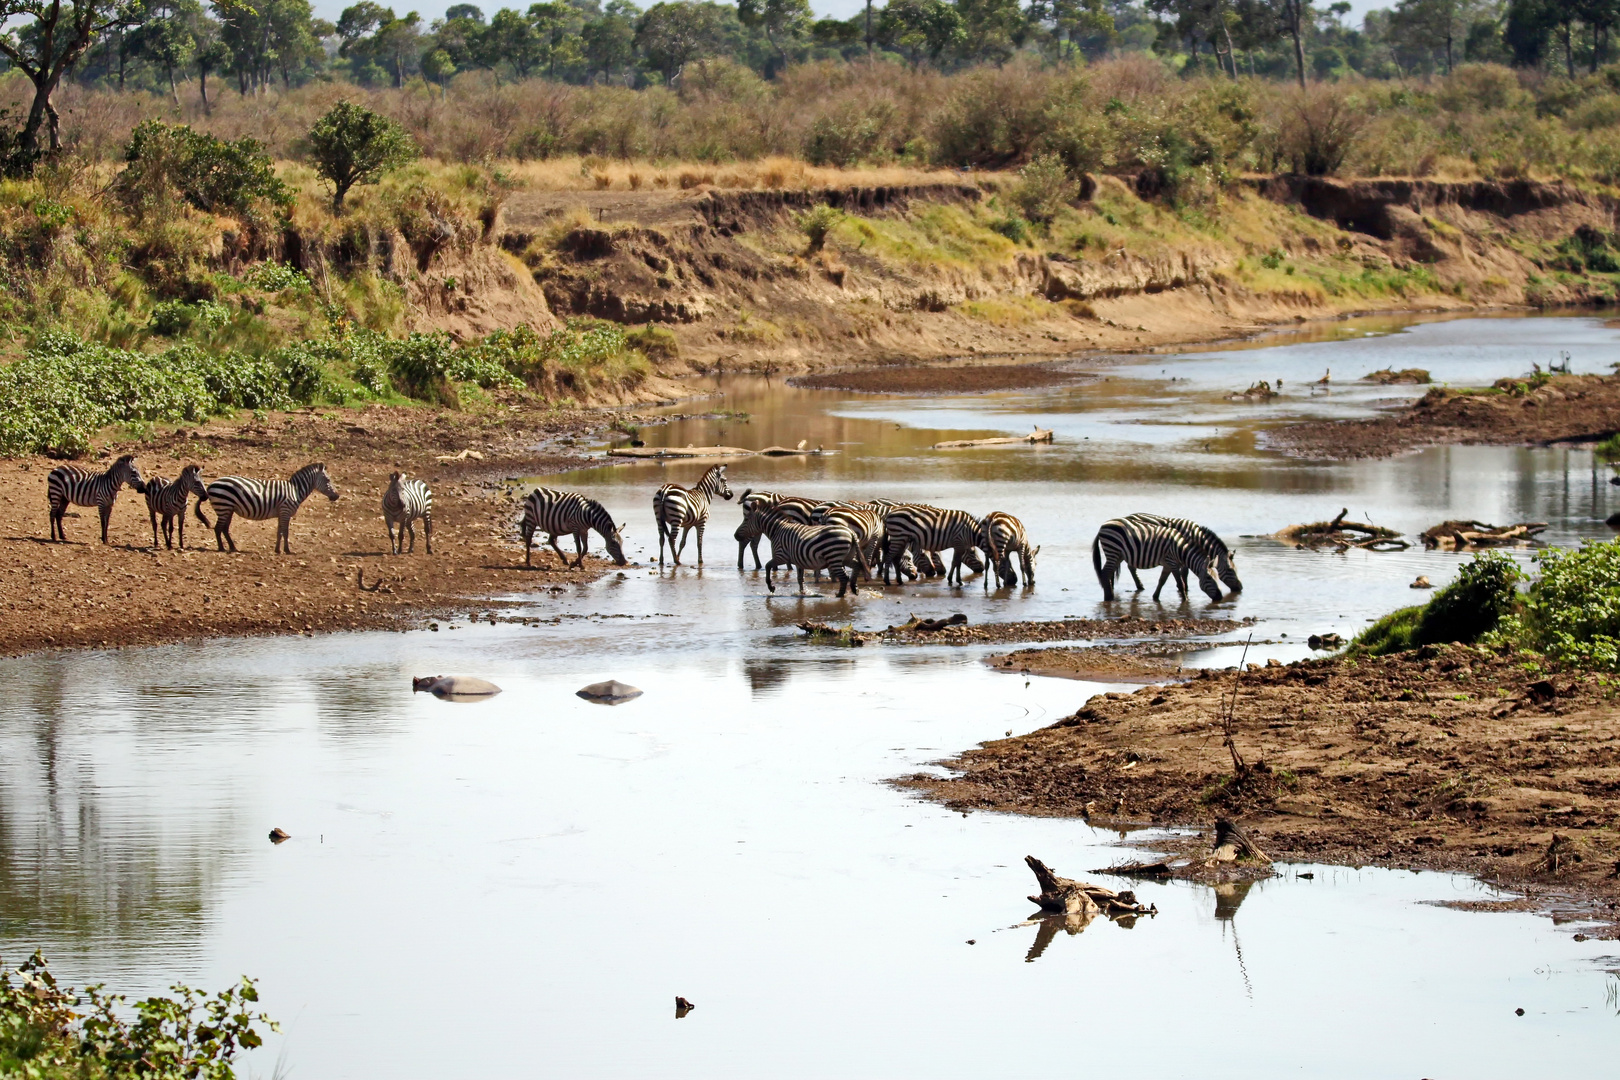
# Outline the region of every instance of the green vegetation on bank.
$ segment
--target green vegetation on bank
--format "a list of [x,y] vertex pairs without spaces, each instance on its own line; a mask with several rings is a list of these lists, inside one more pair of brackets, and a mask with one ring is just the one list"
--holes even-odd
[[1464,565],[1456,580],[1436,592],[1427,604],[1401,609],[1382,618],[1359,635],[1348,649],[1347,655],[1380,655],[1430,644],[1471,643],[1515,651],[1552,664],[1620,673],[1620,541],[1585,541],[1578,550],[1548,549],[1533,556],[1540,572],[1522,592],[1517,586],[1525,579],[1516,562],[1499,553],[1484,553]]
[[174,998],[154,996],[133,1002],[92,985],[81,993],[58,984],[39,952],[14,970],[0,968],[0,1075],[40,1080],[233,1080],[237,1053],[262,1045],[259,1025],[278,1031],[278,1024],[253,1009],[259,997],[253,980],[244,978],[239,985],[209,996],[182,985],[173,986]]

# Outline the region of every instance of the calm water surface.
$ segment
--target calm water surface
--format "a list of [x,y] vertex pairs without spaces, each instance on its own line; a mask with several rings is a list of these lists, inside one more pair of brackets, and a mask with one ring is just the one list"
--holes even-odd
[[[810,648],[792,626],[805,618],[867,626],[961,610],[974,620],[1161,611],[1255,616],[1258,638],[1353,630],[1411,597],[1416,574],[1444,582],[1458,562],[1445,553],[1323,554],[1288,549],[1258,536],[1341,509],[1414,533],[1447,517],[1547,521],[1556,544],[1603,535],[1620,493],[1586,451],[1449,447],[1380,462],[1315,464],[1266,451],[1265,430],[1300,415],[1353,416],[1420,391],[1354,383],[1375,368],[1418,366],[1455,385],[1487,382],[1569,354],[1576,370],[1605,371],[1620,358],[1620,335],[1593,318],[1493,319],[1407,324],[1371,320],[1334,327],[1333,339],[1079,364],[1098,380],[1055,391],[925,399],[801,391],[758,380],[727,380],[706,408],[750,413],[644,429],[649,444],[823,445],[837,456],[734,462],[731,483],[825,495],[886,495],[1018,513],[1042,548],[1034,590],[928,585],[849,598],[766,596],[758,575],[736,573],[735,506],[718,507],[703,568],[657,574],[645,565],[531,598],[544,623],[39,656],[0,663],[15,690],[0,706],[0,946],[9,962],[42,944],[65,976],[147,993],[178,979],[214,987],[251,972],[285,1031],[249,1062],[261,1076],[983,1076],[1056,1069],[1173,1076],[1528,1076],[1610,1068],[1620,1025],[1616,950],[1529,915],[1456,913],[1431,902],[1493,895],[1463,876],[1297,866],[1246,891],[1151,883],[1136,887],[1161,913],[1127,930],[1101,921],[1076,934],[1028,923],[1029,853],[1076,877],[1122,858],[1118,836],[1077,822],[948,812],[883,784],[980,740],[1050,724],[1103,686],[990,673],[977,650]],[[1247,591],[1229,602],[1100,602],[1087,547],[1100,521],[1139,508],[1195,516],[1233,540]],[[633,560],[656,554],[649,495],[660,482],[694,480],[702,465],[637,463],[586,470],[552,481],[592,491],[624,521]],[[507,691],[484,704],[456,705],[409,694],[409,675],[477,673]],[[1054,427],[1054,446],[935,453],[935,440],[1026,431]],[[611,676],[646,688],[644,698],[612,710],[573,697],[578,686]],[[1222,400],[1258,378],[1283,379],[1284,397],[1260,407]],[[1232,649],[1214,647],[1201,662],[1231,664]],[[263,838],[273,825],[295,836],[277,848]],[[675,1021],[675,994],[699,1007]],[[1306,387],[1331,367],[1328,393]]]

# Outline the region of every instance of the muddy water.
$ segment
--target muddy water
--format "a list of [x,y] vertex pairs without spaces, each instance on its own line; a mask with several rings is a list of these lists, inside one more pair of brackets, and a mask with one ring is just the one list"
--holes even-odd
[[[1074,822],[950,813],[881,784],[977,741],[1050,723],[1099,686],[992,674],[972,650],[806,647],[791,626],[806,617],[866,626],[961,609],[975,619],[1161,610],[1143,597],[1102,606],[1085,547],[1100,520],[1138,508],[1189,514],[1233,537],[1247,591],[1216,606],[1197,596],[1184,610],[1255,617],[1265,638],[1354,628],[1411,596],[1418,572],[1443,582],[1458,560],[1429,552],[1341,556],[1292,551],[1253,536],[1343,507],[1411,532],[1447,517],[1548,521],[1559,544],[1601,534],[1620,494],[1583,451],[1440,449],[1388,461],[1325,466],[1265,452],[1265,428],[1297,415],[1353,415],[1414,390],[1348,384],[1373,368],[1419,366],[1452,383],[1488,381],[1570,353],[1577,371],[1620,362],[1620,336],[1591,319],[1487,319],[1417,325],[1347,324],[1338,339],[1083,365],[1097,380],[1054,392],[923,399],[803,392],[758,382],[725,382],[707,407],[750,413],[646,428],[648,443],[822,444],[836,456],[736,462],[732,486],[913,498],[1018,513],[1042,547],[1033,591],[922,586],[850,598],[765,596],[758,576],[735,572],[734,507],[719,509],[704,571],[649,572],[651,489],[700,466],[610,465],[559,480],[598,493],[625,522],[638,567],[533,599],[536,626],[447,623],[440,632],[335,636],[6,660],[12,693],[0,702],[0,947],[9,961],[42,944],[64,974],[140,991],[254,974],[285,1029],[250,1065],[296,1076],[959,1076],[1062,1069],[1185,1075],[1549,1075],[1608,1064],[1617,1023],[1613,949],[1529,915],[1457,913],[1431,902],[1492,895],[1461,876],[1299,866],[1244,893],[1151,883],[1138,889],[1161,913],[1130,928],[1029,925],[1027,853],[1076,875],[1121,859],[1117,836]],[[410,675],[476,673],[506,688],[490,702],[457,705],[409,693]],[[1033,423],[1059,432],[1054,446],[935,453],[935,440],[1024,431]],[[587,704],[572,691],[611,676],[648,692],[618,709]],[[1229,404],[1223,392],[1281,376],[1286,396],[1265,406]],[[294,835],[279,847],[264,838],[274,825]],[[1304,386],[1332,367],[1328,393]],[[676,1021],[675,994],[699,1007]]]

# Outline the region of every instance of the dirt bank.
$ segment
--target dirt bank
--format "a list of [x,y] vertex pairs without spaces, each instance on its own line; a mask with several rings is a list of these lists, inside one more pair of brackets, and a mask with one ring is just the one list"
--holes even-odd
[[[967,623],[939,625],[932,629],[919,625],[915,614],[906,623],[870,631],[831,627],[820,624],[800,624],[812,639],[835,640],[840,644],[875,642],[954,645],[1108,639],[1205,637],[1228,633],[1252,624],[1253,619],[1173,618],[1156,620],[1128,617],[1105,619],[1076,618],[1050,621]],[[949,616],[923,622],[946,623]]]
[[1155,641],[1128,645],[1023,649],[986,658],[986,662],[992,669],[1007,673],[1106,682],[1160,682],[1192,676],[1193,672],[1182,670],[1182,659],[1187,653],[1207,647],[1204,643]]
[[1434,444],[1540,445],[1597,442],[1620,429],[1620,376],[1575,375],[1546,378],[1542,385],[1505,379],[1484,390],[1433,389],[1417,402],[1371,419],[1301,423],[1267,433],[1267,445],[1305,456],[1320,458],[1382,457]]
[[1527,672],[1521,662],[1468,647],[1452,646],[1357,662],[1328,659],[1252,668],[1242,675],[1235,704],[1236,745],[1249,773],[1238,783],[1218,720],[1233,691],[1236,672],[1203,672],[1186,683],[1094,696],[1074,716],[1025,736],[989,742],[946,763],[957,774],[946,779],[918,774],[900,782],[958,809],[988,809],[1046,816],[1088,816],[1116,823],[1208,825],[1219,815],[1237,818],[1272,859],[1464,871],[1520,890],[1543,907],[1574,899],[1593,901],[1607,918],[1620,908],[1620,717],[1612,681],[1591,674]]
[[[71,544],[47,543],[46,475],[56,463],[43,458],[0,461],[0,654],[15,654],[52,647],[140,645],[211,636],[419,626],[433,618],[499,608],[483,598],[596,578],[613,564],[590,559],[583,570],[562,570],[549,552],[526,571],[515,528],[518,488],[499,483],[505,476],[531,476],[573,467],[585,459],[569,445],[597,428],[601,419],[587,414],[520,411],[488,416],[378,406],[356,412],[274,414],[260,423],[212,423],[141,444],[114,445],[113,452],[134,452],[142,472],[174,477],[186,463],[201,463],[205,479],[231,474],[284,477],[308,461],[324,461],[342,497],[335,503],[314,495],[300,510],[292,525],[293,556],[273,555],[275,522],[235,522],[236,555],[217,553],[212,532],[190,518],[184,551],[154,550],[144,500],[126,487],[115,506],[108,547],[100,544],[95,508],[80,508],[64,522]],[[394,468],[427,480],[434,494],[434,555],[427,556],[420,526],[415,555],[391,556],[380,511],[381,495]],[[437,458],[465,451],[481,454],[446,463]]]
[[1095,375],[1050,363],[1030,364],[986,364],[981,365],[921,366],[887,365],[860,370],[849,370],[802,376],[790,380],[792,385],[813,389],[833,389],[872,393],[917,394],[958,394],[1065,386],[1093,380]]

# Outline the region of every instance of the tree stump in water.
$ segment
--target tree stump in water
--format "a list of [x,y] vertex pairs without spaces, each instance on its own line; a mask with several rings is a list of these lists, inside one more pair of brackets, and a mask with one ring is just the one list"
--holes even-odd
[[1027,897],[1045,912],[1067,915],[1088,916],[1100,913],[1112,918],[1156,913],[1156,907],[1141,906],[1132,891],[1116,892],[1088,883],[1080,882],[1058,876],[1040,860],[1032,856],[1026,856],[1026,862],[1036,877],[1042,892]]
[[1229,819],[1222,818],[1217,820],[1215,839],[1211,859],[1216,862],[1232,862],[1241,860],[1269,864],[1271,860],[1257,847],[1237,824]]

